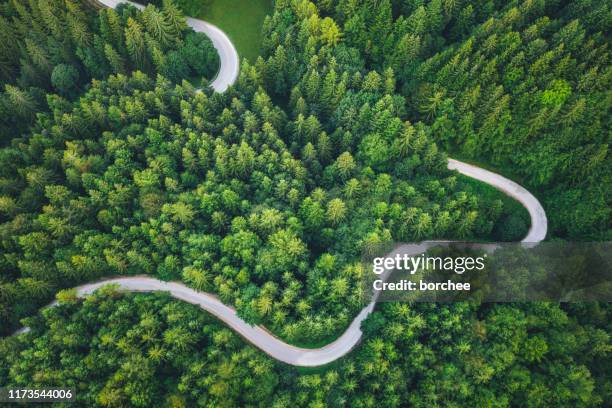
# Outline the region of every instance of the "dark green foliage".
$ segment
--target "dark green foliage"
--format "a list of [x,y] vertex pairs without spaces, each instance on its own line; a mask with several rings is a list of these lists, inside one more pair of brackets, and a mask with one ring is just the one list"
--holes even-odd
[[189,77],[190,70],[187,62],[184,57],[182,52],[176,51],[172,51],[165,57],[165,61],[160,73],[172,81],[176,82],[182,80],[180,79]]
[[74,66],[65,64],[60,64],[55,67],[52,72],[51,77],[51,83],[54,89],[56,90],[63,96],[69,97],[73,93],[77,90],[78,77],[79,75],[77,70]]
[[202,33],[189,33],[185,39],[185,44],[180,51],[188,65],[195,74],[203,76],[212,79],[218,68],[218,56],[212,44],[206,35]]
[[537,192],[549,214],[551,235],[568,239],[609,240],[612,236],[612,161],[610,157],[610,61],[607,35],[612,21],[609,2],[598,0],[564,1],[455,1],[451,0],[413,1],[377,1],[376,7],[369,7],[370,0],[317,2],[343,22],[346,44],[361,49],[369,67],[391,67],[395,72],[401,92],[408,100],[408,117],[412,120],[424,120],[431,128],[434,139],[444,148],[498,167],[503,172],[520,176],[528,188]]
[[527,230],[527,226],[523,218],[515,214],[512,214],[501,219],[499,225],[498,229],[494,233],[494,234],[498,240],[503,241],[509,242],[516,241],[520,241],[525,235],[525,231]]
[[[461,150],[463,154],[478,158],[484,158],[524,178],[528,186],[541,192],[544,206],[549,210],[553,235],[569,238],[596,239],[609,239],[611,232],[610,192],[612,188],[612,161],[609,156],[610,130],[607,118],[610,108],[609,87],[609,60],[606,41],[603,36],[569,13],[561,13],[562,17],[536,12],[537,18],[518,18],[525,10],[509,9],[476,30],[470,38],[423,63],[416,77],[420,79],[407,86],[415,111],[430,118],[440,140]],[[440,107],[432,111],[429,107],[438,98]]]
[[180,82],[182,79],[189,78],[195,75],[211,78],[211,80],[218,65],[218,57],[210,41],[206,35],[202,33],[190,33],[186,38],[185,45],[178,50],[169,52],[165,57],[164,61],[159,68],[161,74],[165,76],[173,82]]
[[[219,56],[206,35],[199,35],[187,28],[182,16],[173,9],[174,5],[169,2],[160,10],[151,5],[141,12],[130,6],[122,5],[115,10],[103,8],[97,15],[87,6],[76,0],[52,0],[39,2],[20,0],[11,0],[0,3],[0,42],[7,51],[0,59],[0,85],[18,87],[24,98],[34,99],[36,92],[30,87],[37,87],[49,92],[54,91],[65,97],[73,98],[89,85],[91,79],[103,79],[113,73],[128,73],[137,69],[153,76],[160,72],[177,83],[186,78],[204,77],[212,80],[219,66]],[[21,102],[12,110],[21,118],[16,121],[11,111],[15,93],[8,90],[0,95],[0,105],[6,106],[7,113],[0,118],[0,140],[8,141],[18,133],[27,129],[33,116],[22,112],[26,109]],[[171,55],[177,48],[181,49],[178,59]]]

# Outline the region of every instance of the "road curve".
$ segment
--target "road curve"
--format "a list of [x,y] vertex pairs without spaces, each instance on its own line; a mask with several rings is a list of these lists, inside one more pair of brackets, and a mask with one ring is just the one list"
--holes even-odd
[[[86,296],[102,286],[110,284],[116,284],[125,291],[140,292],[165,291],[170,293],[172,297],[196,305],[220,319],[249,342],[273,358],[294,366],[320,366],[334,361],[350,352],[359,342],[362,336],[361,324],[374,309],[376,298],[361,310],[341,336],[331,343],[320,348],[308,349],[293,346],[284,342],[273,335],[262,326],[252,326],[241,319],[234,309],[224,304],[214,295],[197,291],[178,282],[166,282],[147,276],[135,276],[107,279],[83,285],[75,288],[79,296]],[[547,220],[544,210],[536,198],[528,191],[516,183],[495,173],[449,158],[448,168],[488,184],[516,199],[526,207],[531,217],[531,228],[522,242],[537,243],[545,238],[547,229]],[[424,242],[420,244],[401,247],[395,250],[408,255],[418,255],[430,247],[432,242]],[[22,328],[14,334],[28,332],[29,328]],[[54,301],[50,306],[58,303]]]
[[[208,36],[219,55],[220,59],[220,63],[219,72],[209,85],[217,92],[223,92],[237,80],[239,72],[239,56],[232,42],[224,32],[213,24],[191,17],[186,17],[187,24],[196,32],[202,32]],[[134,2],[123,0],[95,0],[102,5],[111,8],[115,8],[122,3],[128,3],[141,10],[146,7]]]
[[[362,336],[361,324],[373,310],[376,302],[376,297],[357,315],[343,334],[330,344],[317,349],[306,349],[290,345],[277,338],[262,326],[252,326],[241,319],[234,309],[224,304],[214,295],[194,290],[179,282],[166,282],[147,276],[132,276],[106,279],[76,287],[77,296],[83,297],[108,284],[116,284],[124,290],[134,292],[167,291],[175,298],[196,305],[220,319],[249,342],[273,358],[294,366],[320,366],[334,361],[350,352],[359,342]],[[511,180],[492,172],[449,158],[448,168],[488,184],[519,201],[530,212],[531,226],[527,236],[521,241],[527,243],[538,243],[545,238],[547,231],[547,220],[545,212],[538,200],[527,190]],[[196,31],[203,32],[210,37],[221,58],[220,72],[210,85],[218,92],[222,92],[238,78],[238,55],[232,43],[220,29],[206,22],[188,17],[187,22]],[[419,244],[409,245],[398,248],[394,251],[409,255],[418,255],[437,242],[427,241]],[[96,0],[107,7],[114,7],[125,1],[117,0]],[[30,328],[24,327],[13,334],[27,333]],[[140,4],[127,2],[140,9],[145,8]],[[55,301],[48,306],[56,305]]]
[[531,225],[528,233],[521,242],[526,243],[537,243],[545,239],[547,232],[548,223],[545,211],[536,197],[523,187],[517,183],[500,175],[473,165],[449,158],[448,161],[448,170],[455,170],[464,175],[478,180],[492,186],[518,201],[528,210],[531,221]]

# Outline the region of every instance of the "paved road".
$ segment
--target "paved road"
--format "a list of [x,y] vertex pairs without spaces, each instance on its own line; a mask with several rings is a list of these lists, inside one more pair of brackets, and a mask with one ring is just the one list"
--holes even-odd
[[[374,309],[375,299],[358,314],[344,333],[332,343],[318,349],[305,349],[290,345],[275,337],[263,327],[250,325],[238,317],[234,309],[224,304],[213,295],[197,291],[178,282],[165,282],[148,276],[136,276],[108,279],[76,287],[79,296],[90,294],[101,286],[113,283],[118,285],[125,290],[136,292],[167,291],[175,298],[197,305],[215,316],[225,323],[247,340],[273,358],[295,366],[320,366],[334,361],[350,352],[360,341],[362,334],[360,327],[362,322]],[[535,197],[525,189],[513,181],[491,172],[450,158],[448,168],[484,182],[515,198],[525,206],[531,216],[531,227],[523,242],[536,243],[546,238],[547,221],[543,208]],[[436,242],[431,241],[402,247],[395,250],[403,254],[414,255],[420,254]],[[24,328],[15,333],[27,332],[29,328]],[[385,273],[380,277],[385,279]]]
[[[210,84],[213,89],[218,92],[223,92],[232,84],[237,80],[239,72],[239,56],[233,44],[224,32],[214,25],[198,19],[187,17],[186,20],[188,25],[196,32],[202,32],[208,36],[219,55],[220,59],[220,69],[216,76]],[[107,7],[114,8],[123,3],[128,3],[142,10],[144,6],[135,2],[119,0],[95,0],[99,3]]]
[[[358,314],[344,333],[333,342],[321,348],[307,349],[292,346],[275,337],[262,326],[251,326],[238,317],[234,309],[224,304],[214,295],[197,291],[178,282],[165,282],[148,276],[135,276],[107,279],[77,287],[78,296],[84,296],[107,284],[117,284],[124,290],[136,292],[168,291],[174,298],[197,305],[218,318],[255,346],[273,358],[295,366],[320,366],[334,361],[350,352],[359,342],[362,335],[361,324],[374,309],[376,297]],[[529,212],[531,219],[531,228],[522,242],[537,243],[545,238],[547,231],[547,220],[544,210],[538,200],[528,191],[516,183],[495,173],[449,158],[448,168],[475,179],[485,182],[519,201]],[[195,30],[204,32],[210,36],[222,56],[221,71],[212,86],[215,90],[222,92],[238,78],[238,58],[235,50],[223,32],[203,21],[189,18],[188,22]],[[433,245],[438,245],[434,240],[398,248],[394,251],[409,255],[418,255]],[[121,1],[111,0],[97,0],[110,7],[114,7]],[[28,327],[18,330],[15,334],[23,333],[29,331]],[[383,273],[380,278],[385,279],[388,273]],[[140,8],[143,6],[131,3]]]
[[493,172],[453,159],[448,159],[448,169],[452,170],[456,170],[460,173],[488,184],[496,188],[519,202],[528,210],[531,220],[531,227],[522,242],[527,243],[537,243],[545,239],[547,232],[547,219],[545,211],[539,201],[526,189],[515,182]]

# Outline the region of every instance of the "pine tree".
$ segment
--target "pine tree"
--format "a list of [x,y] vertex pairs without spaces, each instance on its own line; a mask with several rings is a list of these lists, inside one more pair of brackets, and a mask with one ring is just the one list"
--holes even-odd
[[26,38],[25,43],[27,52],[30,59],[36,67],[46,74],[49,74],[52,68],[49,56],[47,50],[38,44],[33,40],[29,38]]
[[67,13],[78,20],[82,23],[86,25],[88,20],[87,16],[83,9],[83,5],[81,2],[74,0],[63,0],[67,10]]
[[36,108],[36,104],[31,96],[27,92],[16,87],[11,85],[6,84],[5,89],[6,93],[11,103],[13,109],[18,116],[25,118],[32,116],[34,113]]
[[173,31],[175,36],[178,36],[180,32],[181,32],[187,28],[187,25],[184,16],[178,7],[170,0],[163,0],[163,13],[166,18],[167,22]]
[[52,2],[47,1],[43,0],[39,0],[37,5],[46,28],[50,30],[52,34],[55,38],[62,38],[65,34],[63,25],[59,18],[54,14],[53,10],[54,6]]
[[343,179],[346,179],[351,176],[351,174],[356,167],[357,167],[354,160],[352,156],[349,152],[344,152],[337,158],[336,163],[337,169],[338,167],[338,172]]
[[417,34],[406,33],[398,43],[395,53],[393,55],[393,68],[399,73],[404,73],[404,78],[410,73],[406,71],[416,63],[421,50],[421,39]]
[[427,24],[427,12],[423,6],[419,6],[409,17],[407,20],[408,31],[413,34],[419,36],[426,32]]
[[125,42],[128,53],[135,66],[139,69],[144,70],[146,65],[145,56],[145,41],[141,26],[134,18],[129,17],[127,21],[127,26],[125,29]]
[[322,20],[321,25],[321,38],[325,44],[331,47],[336,46],[339,42],[341,38],[341,34],[340,30],[332,18],[327,17]]
[[427,25],[429,31],[435,33],[439,32],[442,28],[443,24],[443,20],[442,1],[440,0],[431,0],[428,5],[426,13],[427,15]]
[[112,70],[114,74],[121,73],[126,73],[125,63],[122,57],[111,45],[107,43],[104,47],[104,51],[106,58],[110,65]]
[[149,4],[142,13],[142,16],[146,31],[151,34],[154,39],[162,45],[162,47],[167,47],[175,42],[177,38],[177,36],[170,24],[166,20],[164,14],[151,4]]
[[105,29],[108,33],[109,39],[106,39],[119,51],[117,52],[122,52],[125,46],[124,35],[124,31],[122,27],[121,18],[114,9],[108,8],[110,9],[105,9],[99,12],[105,16],[104,21]]
[[162,74],[166,71],[167,67],[166,60],[166,55],[161,51],[159,47],[154,44],[149,44],[148,47],[153,63],[157,72]]
[[328,219],[332,225],[337,225],[345,218],[347,209],[345,204],[340,198],[335,198],[328,203],[327,211],[327,215]]
[[335,108],[334,104],[335,102],[335,92],[336,88],[337,76],[335,70],[331,69],[326,75],[324,79],[320,97],[320,102],[322,109],[326,114],[330,114]]
[[0,47],[3,51],[0,55],[0,80],[9,82],[18,68],[19,60],[19,43],[16,37],[15,32],[12,26],[4,17],[0,16]]
[[91,33],[85,23],[73,15],[69,13],[66,18],[68,27],[72,36],[73,42],[79,47],[88,47],[91,45],[92,37]]
[[410,122],[405,122],[403,131],[398,139],[398,149],[400,157],[407,157],[411,150],[412,142],[415,131],[414,127],[412,126]]

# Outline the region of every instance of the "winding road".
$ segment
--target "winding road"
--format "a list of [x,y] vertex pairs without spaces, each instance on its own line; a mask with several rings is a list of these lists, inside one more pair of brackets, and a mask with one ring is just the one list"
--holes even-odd
[[[216,26],[205,21],[190,17],[186,17],[186,22],[194,31],[206,34],[210,39],[220,58],[220,63],[219,72],[209,85],[217,92],[223,92],[238,79],[239,71],[239,56],[233,44],[227,35],[220,29]],[[134,2],[122,0],[94,0],[98,3],[109,8],[115,8],[122,3],[128,3],[141,10],[146,7]]]
[[[249,342],[273,358],[294,366],[320,366],[334,361],[350,352],[359,342],[362,336],[361,324],[373,310],[376,303],[376,297],[357,315],[343,334],[333,342],[320,348],[306,349],[290,345],[277,338],[261,326],[252,326],[241,319],[234,309],[222,303],[215,295],[194,290],[179,282],[166,282],[147,276],[133,276],[107,279],[83,285],[75,288],[78,296],[86,296],[102,286],[110,284],[116,284],[125,291],[140,292],[163,291],[169,292],[172,297],[196,305],[220,319]],[[500,175],[460,161],[449,159],[448,168],[470,177],[488,184],[519,201],[529,212],[531,220],[530,230],[522,242],[535,244],[543,240],[547,232],[547,220],[545,212],[538,200],[528,191],[518,184]],[[233,46],[225,34],[216,27],[197,19],[188,18],[188,23],[194,30],[204,32],[210,36],[221,57],[221,68],[217,78],[210,84],[215,90],[222,92],[238,78],[238,56]],[[403,254],[417,255],[429,248],[434,241],[427,241],[422,243],[400,248]],[[108,7],[113,7],[122,2],[114,0],[97,0]],[[15,334],[23,333],[29,331],[28,327],[18,330]],[[139,8],[144,7],[135,3],[130,3]],[[58,303],[54,301],[49,307]]]

